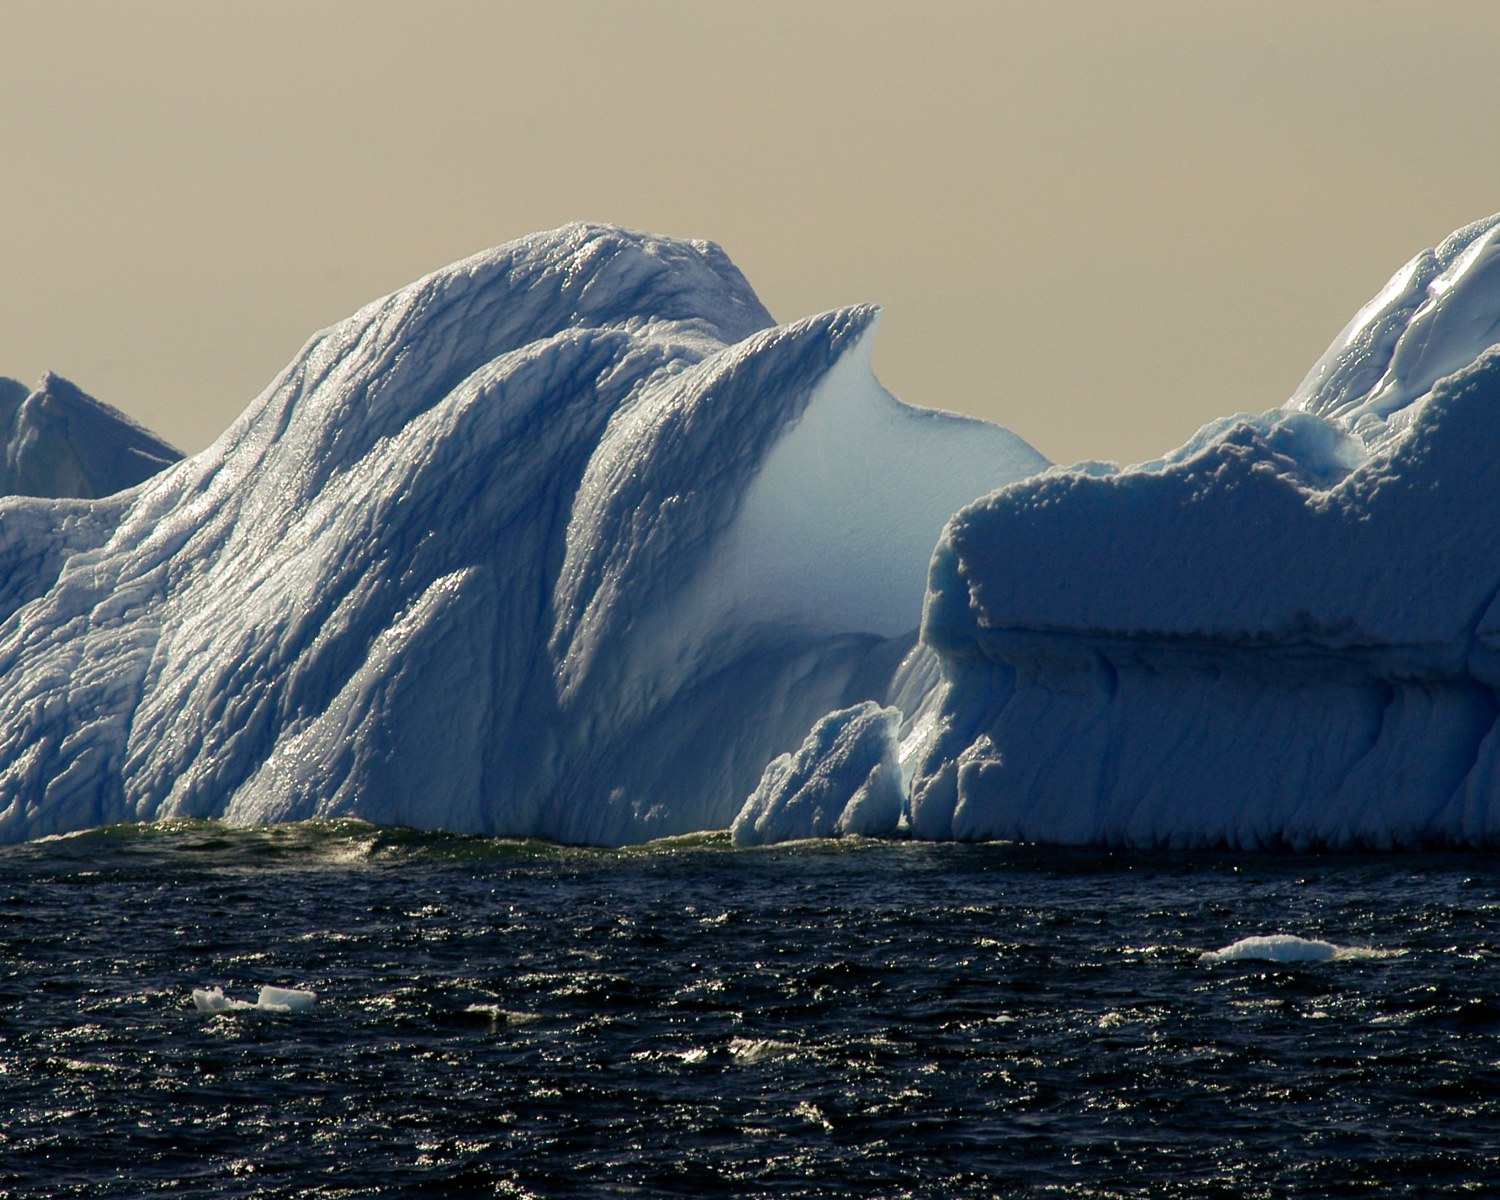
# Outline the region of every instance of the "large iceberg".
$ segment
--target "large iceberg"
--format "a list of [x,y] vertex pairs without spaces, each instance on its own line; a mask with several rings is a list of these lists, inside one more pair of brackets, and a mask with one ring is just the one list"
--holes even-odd
[[740,844],[847,833],[1155,846],[1333,847],[1500,843],[1500,471],[1500,216],[1468,227],[1411,261],[1349,324],[1282,409],[1218,420],[1160,461],[1054,468],[1005,429],[896,402],[870,373],[875,310],[857,306],[778,326],[717,247],[580,224],[521,240],[439,271],[319,335],[213,447],[102,499],[0,498],[0,841],[174,815],[261,822],[341,815],[423,827],[614,844],[731,825]]
[[819,716],[868,701],[914,711],[937,680],[933,657],[915,643],[931,548],[949,515],[968,501],[1047,465],[1024,441],[993,425],[900,404],[877,384],[868,364],[876,311],[857,306],[778,326],[718,248],[581,223],[505,245],[433,274],[316,337],[215,445],[124,491],[91,501],[0,498],[0,840],[15,840],[121,821],[213,816],[251,823],[340,815],[425,827],[613,844],[729,824],[771,759],[796,749]]
[[1351,321],[1282,409],[1215,422],[1166,459],[1125,470],[1097,464],[1045,473],[965,506],[946,527],[934,557],[922,635],[943,665],[911,785],[910,828],[924,838],[1021,838],[1064,843],[1252,847],[1491,845],[1500,840],[1500,523],[1500,347],[1500,216],[1469,226],[1413,260]]

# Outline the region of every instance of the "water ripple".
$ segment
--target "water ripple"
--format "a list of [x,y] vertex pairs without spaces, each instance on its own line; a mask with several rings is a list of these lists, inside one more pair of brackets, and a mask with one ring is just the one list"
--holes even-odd
[[[1451,1196],[1484,1194],[1500,1171],[1500,864],[1482,856],[1297,857],[1134,856],[1012,847],[858,843],[734,851],[718,836],[614,852],[424,834],[338,821],[251,831],[183,822],[105,830],[0,851],[0,1190],[19,1196],[698,1196],[712,1191],[770,1196]],[[197,1012],[193,990],[254,998],[266,985],[317,993],[299,1012]],[[1257,959],[1247,941],[1289,930],[1299,939]],[[1308,961],[1290,959],[1303,943],[1333,947]]]

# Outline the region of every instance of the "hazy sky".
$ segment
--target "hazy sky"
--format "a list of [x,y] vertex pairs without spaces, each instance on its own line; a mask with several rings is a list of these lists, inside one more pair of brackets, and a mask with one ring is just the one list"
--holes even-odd
[[1500,207],[1500,4],[1492,2],[1004,2],[503,3],[0,2],[0,149],[4,165],[0,373],[28,381],[53,368],[193,452],[215,438],[316,330],[448,261],[537,229],[584,217],[721,243],[780,320],[866,299],[885,306],[876,371],[903,400],[980,414],[1013,428],[1054,459],[1144,459],[1179,443],[1211,416],[1278,405],[1349,317],[1409,255]]

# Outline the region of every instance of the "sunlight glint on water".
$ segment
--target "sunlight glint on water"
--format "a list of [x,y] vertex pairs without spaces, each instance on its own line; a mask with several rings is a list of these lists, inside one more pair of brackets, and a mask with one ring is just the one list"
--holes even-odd
[[[327,823],[255,831],[184,822],[165,827],[121,828],[0,850],[0,1090],[0,1186],[19,1196],[127,1197],[162,1192],[209,1196],[608,1195],[1215,1196],[1468,1195],[1500,1176],[1500,864],[1480,856],[1358,857],[1126,856],[1011,847],[843,842],[737,852],[712,835],[614,853]],[[197,1011],[194,988],[250,999],[265,985],[317,993],[305,1011]],[[1339,953],[1301,962],[1203,954],[1274,934],[1331,944]]]

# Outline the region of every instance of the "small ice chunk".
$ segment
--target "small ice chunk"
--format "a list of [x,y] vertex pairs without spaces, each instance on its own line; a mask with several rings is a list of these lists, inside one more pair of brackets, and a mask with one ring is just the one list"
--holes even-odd
[[264,986],[259,991],[257,1001],[252,1003],[227,997],[221,987],[193,990],[192,997],[196,1009],[201,1012],[215,1013],[250,1010],[277,1013],[286,1013],[306,1011],[316,1002],[316,994],[308,990]]
[[228,998],[219,986],[208,989],[193,989],[192,998],[197,1010],[201,1012],[222,1012],[251,1009],[255,1006],[249,1003]]
[[1283,934],[1246,937],[1220,949],[1203,953],[1198,961],[1205,964],[1242,960],[1258,960],[1276,962],[1319,962],[1332,960],[1340,955],[1340,947],[1325,941]]
[[465,1007],[462,1011],[465,1018],[486,1025],[492,1029],[497,1029],[503,1027],[530,1024],[540,1019],[540,1013],[503,1009],[500,1005],[476,1003]]
[[730,1043],[729,1052],[733,1060],[739,1064],[746,1065],[794,1054],[798,1049],[795,1044],[774,1039],[764,1038],[754,1039],[736,1036]]
[[260,990],[255,1007],[263,1011],[280,1012],[297,1012],[309,1010],[316,1001],[316,994],[309,990],[281,988],[270,986],[263,986]]

